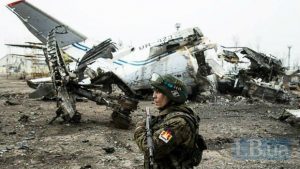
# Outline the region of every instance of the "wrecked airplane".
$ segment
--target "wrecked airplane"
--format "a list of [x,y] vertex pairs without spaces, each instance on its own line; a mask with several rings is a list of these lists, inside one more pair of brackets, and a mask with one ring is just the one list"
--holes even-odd
[[[201,101],[213,98],[216,92],[243,94],[250,97],[273,98],[286,98],[279,92],[281,88],[264,85],[278,80],[283,71],[282,63],[276,59],[254,51],[245,47],[235,49],[218,46],[207,39],[198,27],[179,30],[154,42],[135,47],[118,50],[115,44],[109,39],[95,45],[91,45],[85,36],[77,32],[23,0],[8,4],[7,7],[18,16],[32,34],[36,36],[45,46],[44,50],[46,61],[52,76],[46,79],[29,81],[28,85],[37,89],[31,96],[36,98],[44,96],[52,92],[57,96],[58,108],[56,112],[57,116],[52,121],[58,117],[62,117],[65,121],[78,122],[81,116],[76,109],[76,96],[84,97],[113,108],[112,118],[116,125],[122,128],[128,128],[131,119],[129,114],[137,108],[138,100],[151,92],[149,81],[152,73],[171,74],[177,77],[186,83],[191,98]],[[114,84],[122,91],[122,95],[114,96],[113,89]],[[66,65],[65,55],[71,56],[72,62]]]
[[[117,107],[118,111],[114,111],[113,116],[113,121],[117,117],[123,118],[125,124],[130,121],[130,112],[136,108],[136,98],[140,98],[151,89],[149,82],[150,77],[153,72],[157,72],[161,74],[172,74],[183,80],[188,86],[189,93],[193,93],[193,89],[198,83],[195,78],[198,67],[197,61],[194,55],[205,50],[213,50],[214,45],[210,43],[203,35],[199,28],[191,28],[178,31],[169,36],[164,37],[152,43],[148,43],[138,47],[132,47],[118,51],[114,43],[109,39],[97,45],[89,47],[85,44],[86,37],[78,33],[38,9],[32,5],[25,1],[18,1],[7,5],[12,12],[16,14],[30,31],[47,46],[44,50],[46,61],[48,64],[51,74],[51,83],[58,98],[58,104],[57,117],[62,117],[67,121],[76,121],[80,120],[80,113],[76,111],[75,102],[75,94],[111,107]],[[123,99],[108,97],[111,95],[113,83],[120,88],[124,95]],[[50,92],[48,84],[43,87],[37,85],[38,80],[29,82],[30,86],[39,88],[36,93],[43,93]],[[65,53],[75,57],[74,62],[67,65],[63,57]],[[120,101],[124,100],[124,103],[114,104],[116,100]],[[71,55],[75,50],[80,51],[75,54]],[[125,104],[129,102],[129,106]],[[42,82],[47,84],[47,81]],[[97,90],[97,92],[92,91]],[[40,95],[36,94],[34,96]]]

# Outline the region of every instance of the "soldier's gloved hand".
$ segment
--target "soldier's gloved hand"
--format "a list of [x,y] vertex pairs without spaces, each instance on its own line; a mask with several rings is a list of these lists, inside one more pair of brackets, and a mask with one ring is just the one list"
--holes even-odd
[[146,130],[145,125],[146,127],[146,125],[145,121],[141,121],[143,122],[139,122],[136,124],[135,133],[145,132]]

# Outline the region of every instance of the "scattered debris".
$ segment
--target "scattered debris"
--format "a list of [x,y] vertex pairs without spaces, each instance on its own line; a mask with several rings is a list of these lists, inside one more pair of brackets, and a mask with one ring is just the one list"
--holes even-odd
[[264,83],[251,82],[247,82],[248,86],[248,88],[247,95],[250,97],[255,97],[272,102],[287,103],[289,103],[291,98],[291,97],[288,92],[282,89],[276,89]]
[[12,105],[12,106],[16,105],[20,105],[21,104],[19,100],[11,100],[13,99],[5,101],[6,102],[3,104],[7,105]]
[[87,165],[86,165],[82,167],[79,168],[81,169],[89,169],[93,167],[89,164]]
[[16,131],[11,131],[7,133],[10,135],[15,135],[16,133]]
[[17,142],[17,145],[18,149],[22,149],[27,150],[29,149],[28,142],[26,141],[20,141],[22,142]]
[[3,153],[8,152],[9,151],[5,148],[4,149],[0,149],[0,155],[1,157]]
[[86,139],[81,141],[83,142],[81,143],[88,143],[90,141]]
[[35,139],[35,131],[30,131],[26,137],[23,139],[27,140],[31,140]]
[[300,109],[293,110],[289,109],[285,109],[285,111],[283,113],[279,118],[280,121],[282,121],[286,122],[295,127],[300,128]]
[[115,152],[115,148],[113,147],[105,147],[101,149],[105,150],[106,153],[110,154]]
[[29,120],[29,116],[28,116],[24,114],[22,114],[18,121],[23,123],[27,123]]
[[218,138],[210,139],[206,139],[206,142],[209,148],[207,148],[211,150],[216,149],[221,149],[225,148],[226,145],[227,147],[231,144],[229,143],[233,143],[234,141],[234,139],[232,138],[224,138],[216,137]]

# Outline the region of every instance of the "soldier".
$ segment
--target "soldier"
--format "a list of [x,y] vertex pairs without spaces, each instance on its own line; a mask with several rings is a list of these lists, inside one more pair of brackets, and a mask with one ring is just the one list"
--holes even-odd
[[[193,155],[191,151],[194,149],[195,141],[195,137],[198,132],[199,117],[184,103],[187,99],[187,89],[183,82],[173,76],[169,75],[161,76],[157,74],[153,74],[150,82],[154,90],[153,96],[155,107],[158,108],[159,112],[158,116],[152,117],[152,121],[150,125],[152,130],[152,136],[154,151],[153,149],[154,162],[153,166],[149,167],[149,153],[147,145],[147,137],[146,133],[145,122],[138,123],[134,134],[134,138],[139,148],[144,154],[144,168],[171,169],[189,169],[194,167],[192,154]],[[201,158],[202,156],[202,150],[201,152]]]

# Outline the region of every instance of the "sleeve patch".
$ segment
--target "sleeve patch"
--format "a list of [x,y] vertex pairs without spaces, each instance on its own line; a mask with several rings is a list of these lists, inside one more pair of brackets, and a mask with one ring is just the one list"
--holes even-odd
[[160,133],[159,138],[159,139],[166,143],[168,143],[172,138],[173,137],[170,130],[164,130]]

